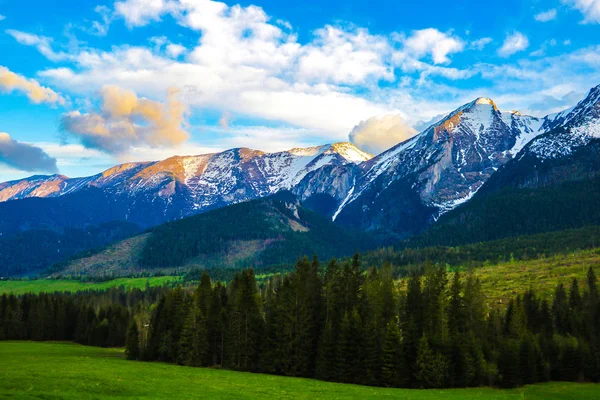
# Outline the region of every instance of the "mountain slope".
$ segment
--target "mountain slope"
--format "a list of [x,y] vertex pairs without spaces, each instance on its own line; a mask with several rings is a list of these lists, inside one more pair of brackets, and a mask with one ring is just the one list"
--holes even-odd
[[[295,148],[284,152],[270,153],[244,148],[231,149],[220,153],[191,156],[175,156],[162,161],[154,162],[129,163],[116,166],[94,176],[72,179],[62,175],[36,176],[20,180],[0,183],[0,201],[14,200],[31,197],[56,197],[82,190],[89,186],[112,190],[116,193],[128,193],[132,195],[143,192],[156,191],[159,196],[169,196],[169,186],[175,181],[187,187],[193,197],[210,197],[218,195],[224,198],[241,188],[259,196],[266,192],[271,193],[281,189],[288,189],[300,181],[308,173],[326,165],[343,165],[349,163],[358,163],[370,159],[371,155],[360,150],[350,143],[336,143],[327,145],[304,148]],[[220,200],[212,199],[203,199],[206,204],[212,204]]]
[[536,138],[529,143],[517,155],[514,160],[503,167],[488,181],[481,193],[491,193],[509,187],[515,188],[540,187],[561,182],[593,178],[600,172],[600,85],[591,90],[586,98],[580,102],[572,109],[560,114],[557,119],[561,122],[547,133]]
[[422,234],[408,240],[411,245],[423,246],[444,245],[452,246],[494,240],[504,238],[585,227],[600,224],[600,175],[590,179],[558,183],[541,187],[508,188],[490,193],[481,192],[469,202],[442,216],[438,221]]
[[152,270],[188,270],[195,267],[212,268],[234,268],[251,265],[260,266],[292,263],[300,256],[314,254],[324,259],[336,256],[345,256],[357,251],[375,247],[376,243],[366,234],[345,229],[333,223],[328,219],[303,207],[295,196],[288,192],[281,192],[274,196],[233,205],[155,227],[148,233],[128,239],[99,252],[74,259],[55,269],[62,275],[77,274],[103,275],[108,274],[124,274]]
[[32,276],[46,269],[51,265],[88,249],[102,247],[139,233],[139,227],[126,222],[116,221],[83,228],[67,228],[59,231],[43,229],[28,230],[11,236],[0,236],[0,277],[13,276]]
[[453,245],[535,233],[552,231],[600,224],[600,125],[600,86],[592,89],[586,98],[575,107],[554,117],[559,122],[548,132],[533,139],[509,162],[492,175],[470,202],[446,214],[420,238],[414,238],[413,242]]
[[[402,235],[411,234],[417,232],[444,212],[470,199],[496,170],[512,158],[528,141],[542,133],[543,120],[516,113],[501,113],[491,99],[479,98],[456,110],[418,135],[398,145],[361,165],[362,173],[339,208],[334,214],[334,219],[340,223],[369,230],[388,229]],[[403,200],[396,204],[398,198]]]
[[5,235],[32,229],[61,229],[65,227],[83,227],[113,221],[128,221],[143,227],[150,227],[161,223],[223,206],[273,194],[280,190],[290,188],[310,172],[328,165],[341,166],[361,161],[370,157],[346,142],[277,153],[267,153],[246,149],[233,149],[222,153],[184,157],[174,157],[158,162],[122,164],[91,177],[69,179],[59,175],[45,177],[35,176],[27,179],[0,184],[0,199],[17,201],[0,201],[0,234]]

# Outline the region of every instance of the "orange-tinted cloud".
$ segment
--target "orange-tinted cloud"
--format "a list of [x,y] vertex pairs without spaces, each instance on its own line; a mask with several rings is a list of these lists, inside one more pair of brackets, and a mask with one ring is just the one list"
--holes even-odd
[[111,154],[120,154],[125,153],[133,146],[146,145],[152,147],[172,146],[180,144],[188,139],[189,135],[183,128],[186,124],[185,119],[187,112],[187,107],[178,99],[179,91],[175,89],[170,89],[165,103],[155,101],[139,97],[133,92],[114,85],[104,86],[101,92],[102,98],[100,112],[82,113],[75,111],[64,114],[62,118],[62,127],[64,131],[79,137],[83,145],[89,148],[95,148]]
[[7,67],[0,66],[0,88],[1,88],[8,92],[17,91],[24,93],[33,103],[65,104],[64,98],[50,88],[42,86],[34,79],[28,79],[11,71]]

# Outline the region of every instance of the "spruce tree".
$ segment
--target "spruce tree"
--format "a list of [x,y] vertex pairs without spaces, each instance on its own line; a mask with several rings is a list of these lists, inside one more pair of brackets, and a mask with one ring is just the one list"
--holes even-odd
[[403,351],[402,352],[401,334],[397,324],[394,321],[387,324],[382,353],[382,361],[381,380],[382,384],[388,387],[406,387],[410,379]]
[[197,296],[194,300],[184,324],[181,335],[181,339],[179,361],[182,364],[190,366],[201,366],[204,364],[208,350],[207,336],[206,319],[200,303],[200,296]]
[[128,360],[135,360],[139,359],[140,354],[139,341],[138,327],[136,321],[133,319],[127,332],[125,354]]
[[337,364],[336,337],[331,322],[327,322],[321,338],[320,337],[316,370],[316,378],[323,380],[330,381],[334,380],[338,377],[337,370],[339,367]]
[[554,295],[553,303],[552,308],[552,313],[554,317],[554,326],[556,330],[559,334],[564,335],[568,332],[569,328],[569,307],[566,292],[563,284],[559,283],[556,288]]

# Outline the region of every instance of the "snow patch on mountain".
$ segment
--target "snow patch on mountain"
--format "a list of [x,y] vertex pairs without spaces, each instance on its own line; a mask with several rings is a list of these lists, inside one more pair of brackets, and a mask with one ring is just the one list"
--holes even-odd
[[593,139],[600,139],[600,85],[591,90],[586,98],[580,102],[573,108],[560,113],[554,117],[564,129],[553,131],[531,142],[529,148],[531,152],[541,159],[547,159],[564,157],[569,155],[576,149],[587,144]]

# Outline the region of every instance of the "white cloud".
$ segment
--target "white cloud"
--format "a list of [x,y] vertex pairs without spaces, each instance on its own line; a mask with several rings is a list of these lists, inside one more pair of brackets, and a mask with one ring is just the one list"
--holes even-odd
[[177,58],[181,55],[185,53],[187,50],[183,45],[170,43],[166,47],[166,54],[173,58]]
[[558,44],[557,43],[556,39],[552,39],[544,42],[539,49],[530,53],[530,56],[537,57],[543,56],[545,55],[548,48],[554,47]]
[[563,3],[581,12],[584,16],[583,23],[600,23],[600,0],[562,0]]
[[[282,146],[304,144],[309,136],[313,143],[345,139],[353,127],[375,115],[403,113],[410,122],[428,119],[482,95],[493,97],[507,107],[545,111],[535,105],[539,94],[569,76],[577,93],[597,79],[600,64],[593,64],[594,49],[562,58],[512,59],[493,64],[478,61],[484,55],[470,53],[476,59],[458,66],[450,64],[454,55],[466,49],[490,47],[490,37],[467,42],[451,31],[445,33],[431,28],[402,34],[376,35],[360,27],[336,24],[314,31],[307,42],[298,42],[297,33],[256,6],[234,6],[207,0],[169,0],[145,2],[139,0],[119,1],[120,6],[110,14],[112,20],[120,18],[131,28],[165,19],[164,24],[175,23],[190,30],[186,36],[197,38],[196,44],[170,51],[168,46],[183,46],[181,36],[170,36],[165,32],[165,40],[144,46],[123,43],[103,50],[86,47],[71,49],[69,53],[46,52],[59,55],[71,63],[39,72],[54,87],[85,97],[90,96],[106,84],[115,84],[149,98],[161,98],[169,87],[180,87],[182,101],[194,110],[228,111],[236,116],[237,124],[220,133],[214,148],[222,145],[260,147],[271,146],[270,139]],[[259,125],[281,125],[290,129],[279,129],[270,136],[261,136],[257,131],[265,128]],[[258,127],[232,132],[249,117]],[[449,85],[446,80],[466,80],[478,76],[475,84]],[[209,135],[196,137],[205,145],[216,139],[214,130]],[[58,43],[48,41],[45,49],[67,49]],[[200,136],[208,127],[189,130]],[[567,101],[561,97],[556,100],[557,107]],[[504,55],[516,50],[506,47]],[[134,144],[131,148],[142,148],[144,144]],[[522,40],[516,47],[525,47]]]
[[0,132],[0,163],[5,164],[20,171],[58,173],[56,159],[48,155],[45,151],[38,147],[30,144],[20,142],[13,139],[6,133]]
[[392,114],[388,115],[373,117],[359,123],[349,134],[349,140],[358,147],[373,154],[378,154],[401,142],[413,137],[417,132],[400,114]]
[[527,37],[523,34],[519,32],[515,32],[507,36],[502,46],[498,51],[498,54],[502,57],[508,57],[518,52],[524,51],[529,45],[529,41]]
[[59,61],[64,60],[68,58],[67,54],[60,52],[56,52],[53,50],[51,45],[52,39],[46,37],[10,29],[5,31],[6,32],[21,44],[36,47],[40,53],[50,60],[53,61]]
[[405,38],[400,38],[404,46],[404,50],[408,55],[413,56],[418,59],[428,55],[432,58],[434,64],[446,64],[450,62],[449,55],[463,51],[464,47],[464,43],[460,38],[439,31],[433,28],[413,31],[409,37]]
[[391,56],[392,50],[386,38],[370,35],[366,29],[357,29],[351,32],[345,31],[332,26],[327,26],[315,32],[315,39],[310,45],[302,47],[301,54],[298,60],[299,66],[298,76],[303,80],[320,82],[325,81],[342,84],[357,84],[365,82],[367,78],[372,77],[376,79],[393,79],[393,69],[386,60]]
[[[317,129],[340,141],[356,123],[371,116],[392,111],[389,107],[367,100],[363,96],[354,94],[346,87],[372,80],[393,78],[389,57],[390,47],[385,38],[371,35],[364,29],[325,28],[316,33],[313,41],[305,45],[298,44],[295,34],[284,32],[279,25],[272,24],[268,15],[259,7],[228,6],[219,2],[182,0],[177,3],[158,2],[152,13],[138,12],[136,7],[124,7],[129,4],[140,5],[140,1],[122,2],[121,14],[132,27],[159,19],[168,12],[182,25],[199,33],[199,43],[188,50],[184,60],[173,60],[174,54],[167,49],[166,56],[146,48],[128,46],[114,47],[109,51],[89,49],[72,55],[75,66],[71,68],[62,67],[43,71],[39,74],[60,87],[82,94],[88,94],[107,84],[115,84],[146,96],[157,97],[169,87],[181,87],[184,102],[195,108],[227,109],[237,114],[281,122],[308,129]],[[316,54],[326,57],[326,63],[311,67],[309,59]]]
[[102,103],[101,112],[83,113],[76,111],[69,112],[63,115],[61,125],[64,132],[75,136],[80,139],[83,145],[88,148],[100,150],[110,154],[121,154],[129,152],[133,146],[143,144],[151,147],[164,146],[169,147],[180,144],[188,139],[188,134],[183,129],[186,108],[177,98],[178,90],[171,90],[165,104],[143,98],[138,98],[136,94],[116,86],[105,86],[102,90]]
[[[164,13],[177,10],[178,6],[177,1],[163,0],[126,0],[115,3],[115,13],[124,18],[128,26],[131,27],[144,26],[150,22],[159,20]],[[205,3],[201,0],[197,3]]]
[[107,35],[112,19],[111,11],[108,7],[100,5],[100,6],[95,7],[94,11],[100,15],[101,21],[92,21],[92,26],[87,31],[92,34],[98,36],[103,36]]
[[488,37],[484,37],[479,39],[472,42],[471,41],[470,47],[477,50],[483,50],[483,49],[486,45],[492,43],[493,39]]
[[65,104],[65,99],[59,94],[47,87],[42,86],[34,79],[28,79],[11,71],[7,67],[0,66],[0,89],[8,92],[17,91],[24,93],[31,101],[37,104],[41,103],[56,104]]
[[556,19],[557,15],[557,10],[555,9],[552,9],[542,12],[539,13],[534,16],[534,19],[539,22],[546,22],[551,21]]
[[0,14],[0,21],[2,21],[6,19],[6,17],[5,16]]

